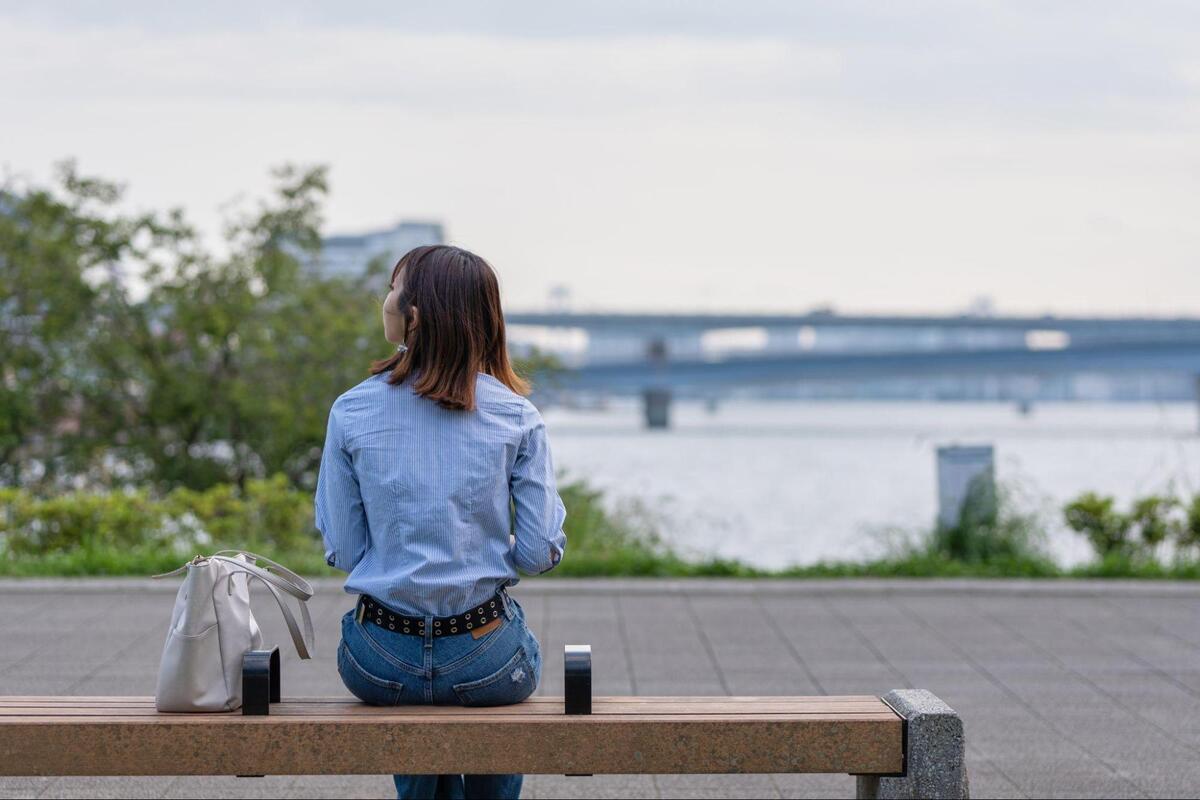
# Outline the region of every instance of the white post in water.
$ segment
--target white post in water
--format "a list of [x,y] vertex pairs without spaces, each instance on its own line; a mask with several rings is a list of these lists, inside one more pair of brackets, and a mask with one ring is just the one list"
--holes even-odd
[[995,496],[994,479],[994,449],[992,445],[946,446],[937,448],[938,514],[937,523],[942,528],[954,527],[959,524],[963,508],[972,492],[988,492],[982,496],[993,500]]

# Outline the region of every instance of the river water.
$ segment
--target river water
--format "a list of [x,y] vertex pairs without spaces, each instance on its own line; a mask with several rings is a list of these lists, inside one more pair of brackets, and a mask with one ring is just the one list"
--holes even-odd
[[605,410],[545,409],[556,465],[568,478],[584,478],[606,493],[606,502],[614,509],[639,509],[675,547],[690,555],[715,554],[770,568],[827,560],[860,559],[883,553],[890,538],[909,535],[929,525],[936,511],[935,450],[938,445],[989,443],[995,445],[997,477],[1020,509],[1039,514],[1049,531],[1048,548],[1064,565],[1089,558],[1087,543],[1062,525],[1061,505],[1085,490],[1111,494],[1123,501],[1142,494],[1169,491],[1200,491],[1200,441],[1194,404],[1042,404],[1024,416],[1009,404],[755,401],[726,401],[711,411],[700,403],[676,402],[670,431],[645,431],[638,402],[617,402]]

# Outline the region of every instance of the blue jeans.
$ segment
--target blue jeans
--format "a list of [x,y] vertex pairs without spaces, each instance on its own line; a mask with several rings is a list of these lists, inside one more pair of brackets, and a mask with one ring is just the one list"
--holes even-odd
[[[432,705],[492,706],[519,703],[532,695],[540,679],[541,659],[539,644],[525,623],[523,609],[510,596],[500,626],[477,639],[470,634],[434,638],[430,632],[421,637],[390,631],[372,623],[358,623],[352,610],[342,618],[342,637],[337,660],[339,673],[347,689],[362,701],[374,705]],[[519,798],[523,775],[394,775],[398,798],[497,798]],[[432,631],[431,617],[426,618],[425,631]]]

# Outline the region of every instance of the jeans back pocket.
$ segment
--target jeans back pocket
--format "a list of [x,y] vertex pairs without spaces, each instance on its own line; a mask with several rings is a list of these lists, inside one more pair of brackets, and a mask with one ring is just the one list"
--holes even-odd
[[339,647],[337,663],[339,673],[347,689],[362,701],[372,705],[389,706],[399,704],[404,688],[403,684],[376,676],[363,667],[343,641]]
[[528,698],[535,691],[537,684],[536,669],[529,657],[524,646],[520,646],[515,653],[500,669],[489,675],[477,680],[455,684],[452,688],[463,706],[492,706],[516,704]]

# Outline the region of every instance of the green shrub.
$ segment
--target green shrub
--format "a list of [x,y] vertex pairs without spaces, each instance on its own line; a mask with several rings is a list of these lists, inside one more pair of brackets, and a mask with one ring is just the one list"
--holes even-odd
[[[0,489],[0,553],[9,572],[20,571],[13,563],[38,561],[58,565],[69,574],[127,572],[150,572],[194,553],[233,547],[303,556],[309,552],[322,555],[313,522],[311,494],[293,489],[281,475],[271,479],[247,481],[244,492],[226,483],[201,491],[177,489],[156,500],[143,491],[91,493],[75,492],[41,498],[21,489]],[[134,564],[146,564],[145,569],[130,569]]]
[[1114,498],[1101,496],[1090,492],[1082,495],[1067,505],[1064,510],[1065,523],[1073,530],[1082,533],[1087,537],[1098,557],[1103,560],[1111,555],[1127,554],[1130,547],[1129,537],[1131,525],[1130,518],[1116,511]]
[[1098,559],[1096,569],[1116,573],[1132,565],[1145,565],[1148,570],[1157,563],[1164,545],[1172,545],[1175,563],[1185,565],[1195,560],[1200,544],[1200,494],[1186,502],[1176,497],[1153,495],[1135,499],[1126,513],[1118,509],[1115,497],[1086,493],[1064,506],[1064,517],[1068,527],[1088,538]]
[[643,508],[632,507],[619,514],[611,513],[604,508],[601,492],[580,481],[572,481],[561,485],[559,490],[567,511],[564,531],[567,537],[567,553],[559,567],[552,573],[557,576],[659,576],[684,574],[690,566],[661,541]]
[[[662,541],[647,510],[638,506],[607,511],[600,492],[577,480],[559,487],[567,510],[568,555],[551,576],[730,577],[832,578],[837,577],[1083,577],[1200,579],[1200,496],[1187,503],[1155,497],[1138,500],[1126,514],[1118,511],[1112,498],[1084,494],[1064,509],[1070,527],[1087,535],[1100,554],[1096,562],[1064,571],[1042,552],[1043,529],[1035,516],[1019,511],[1010,491],[1001,491],[991,515],[968,507],[956,526],[927,531],[873,562],[831,562],[766,571],[733,559],[685,558]],[[158,499],[142,491],[98,493],[74,492],[46,498],[18,489],[0,489],[0,575],[109,575],[150,574],[172,570],[190,555],[230,547],[243,547],[273,557],[308,575],[335,575],[323,561],[323,548],[313,525],[311,493],[292,488],[284,477],[247,481],[244,491],[225,483],[200,491],[177,489]],[[1164,564],[1153,553],[1165,543],[1173,545],[1176,558]]]
[[[144,492],[70,493],[44,499],[20,489],[0,489],[0,572],[11,574],[145,574],[172,569],[189,555],[236,547],[263,553],[311,574],[334,574],[323,562],[323,549],[314,526],[311,492],[295,490],[282,475],[268,479],[247,481],[244,491],[231,484],[219,484],[200,491],[180,487],[157,499]],[[718,560],[689,562],[672,552],[657,536],[646,515],[634,509],[620,515],[605,511],[600,493],[580,481],[566,482],[560,489],[567,511],[568,555],[554,575],[655,576],[700,574],[729,575],[762,574],[737,562]]]
[[244,491],[239,491],[234,484],[219,484],[201,492],[183,488],[172,490],[162,502],[173,519],[198,521],[206,534],[199,543],[204,544],[209,542],[241,546],[247,549],[258,547],[289,551],[318,546],[312,507],[312,493],[294,489],[283,475],[277,475],[268,479],[247,481]]
[[991,481],[980,481],[972,486],[963,504],[956,524],[948,526],[939,525],[931,532],[924,547],[930,555],[949,561],[970,564],[992,564],[1044,560],[1043,546],[1045,533],[1037,517],[1019,509],[1010,489],[1006,487],[997,490]]
[[164,522],[162,508],[141,492],[95,494],[74,492],[48,498],[38,498],[20,489],[2,489],[0,496],[0,552],[18,556],[70,551],[81,547],[92,549],[169,545],[173,538]]
[[1184,523],[1177,533],[1177,541],[1180,547],[1194,551],[1200,550],[1200,494],[1196,494],[1185,509]]

